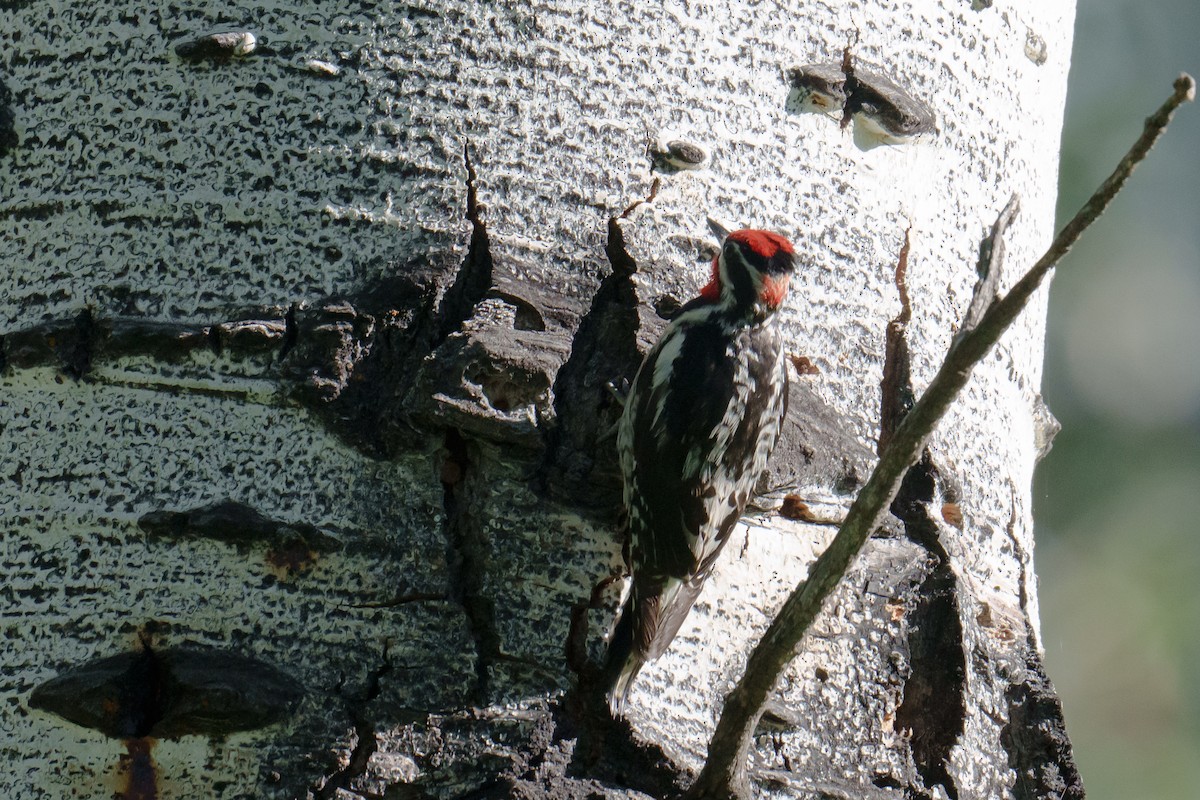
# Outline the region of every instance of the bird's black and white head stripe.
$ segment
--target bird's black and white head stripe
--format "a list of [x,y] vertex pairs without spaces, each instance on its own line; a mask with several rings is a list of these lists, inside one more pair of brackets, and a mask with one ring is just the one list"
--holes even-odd
[[711,281],[701,290],[699,299],[711,303],[718,303],[746,310],[758,308],[768,313],[778,309],[786,295],[789,279],[794,267],[794,249],[787,239],[772,232],[756,230],[738,230],[727,237],[720,252],[714,259]]

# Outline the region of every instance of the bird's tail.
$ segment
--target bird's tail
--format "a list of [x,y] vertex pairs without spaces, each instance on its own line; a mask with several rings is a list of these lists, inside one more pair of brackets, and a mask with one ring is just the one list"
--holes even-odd
[[601,674],[613,716],[621,716],[631,684],[643,665],[660,657],[668,648],[696,600],[707,572],[698,577],[687,580],[672,578],[640,594],[635,581],[622,607],[620,616],[614,628]]
[[632,592],[630,592],[622,608],[610,639],[601,673],[601,684],[605,686],[610,712],[614,718],[623,715],[629,691],[644,661],[634,644],[634,613]]

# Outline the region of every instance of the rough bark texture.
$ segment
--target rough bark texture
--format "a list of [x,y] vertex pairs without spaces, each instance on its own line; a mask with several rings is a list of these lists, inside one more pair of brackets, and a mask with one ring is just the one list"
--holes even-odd
[[[979,239],[1012,191],[1021,193],[1024,213],[1008,238],[1010,264],[1025,265],[1050,238],[1072,2],[1015,5],[926,0],[897,3],[480,3],[442,0],[418,5],[229,3],[217,11],[149,3],[3,4],[0,46],[0,564],[5,575],[0,795],[16,797],[584,797],[671,793],[700,761],[723,693],[783,596],[805,573],[874,457],[888,326],[899,310],[894,265],[909,227],[907,344],[912,392],[934,371],[970,298]],[[1028,485],[1037,454],[1043,299],[978,371],[896,507],[897,522],[872,543],[837,592],[780,687],[775,727],[762,729],[752,773],[764,797],[1081,797],[1058,707],[1039,660]],[[805,265],[784,314],[791,349],[808,374],[794,378],[791,418],[762,499],[667,656],[642,671],[628,725],[601,726],[570,686],[610,620],[621,566],[612,424],[620,410],[605,384],[629,377],[668,313],[704,281],[708,217],[786,233]],[[907,144],[869,149],[831,116],[792,113],[787,68],[842,60],[845,49],[934,111],[938,129]],[[648,145],[667,134],[708,151],[704,169],[676,171]]]

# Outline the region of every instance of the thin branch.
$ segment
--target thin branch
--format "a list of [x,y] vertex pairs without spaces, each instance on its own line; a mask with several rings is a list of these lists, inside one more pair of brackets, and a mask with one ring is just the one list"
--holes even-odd
[[[991,303],[977,325],[954,342],[936,376],[896,430],[877,465],[853,503],[837,535],[813,565],[808,578],[794,590],[750,656],[745,674],[728,696],[710,745],[707,763],[688,794],[688,798],[744,798],[749,796],[745,767],[753,733],[769,695],[821,607],[888,510],[907,469],[917,460],[930,434],[970,376],[972,370],[1014,320],[1050,269],[1062,258],[1087,227],[1100,216],[1132,172],[1162,134],[1177,107],[1195,98],[1195,81],[1185,73],[1175,82],[1173,95],[1146,122],[1145,131],[1109,177],[1055,239],[1043,257],[1020,279],[1003,299]],[[1002,230],[1005,213],[996,224]]]
[[1184,103],[1195,99],[1196,81],[1186,73],[1180,75],[1174,83],[1174,92],[1155,113],[1146,119],[1143,133],[1122,159],[1112,173],[1059,233],[1046,252],[1012,288],[1006,296],[992,305],[979,324],[978,329],[992,328],[992,332],[983,337],[964,337],[957,345],[961,346],[982,347],[976,360],[980,359],[1021,311],[1025,304],[1047,274],[1069,251],[1082,234],[1107,208],[1140,162],[1144,159],[1165,130],[1177,108]]

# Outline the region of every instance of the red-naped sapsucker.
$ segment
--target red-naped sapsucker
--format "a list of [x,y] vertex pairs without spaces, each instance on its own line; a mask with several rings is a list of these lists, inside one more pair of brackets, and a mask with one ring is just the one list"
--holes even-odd
[[711,281],[681,309],[643,361],[630,390],[618,428],[618,447],[629,538],[627,557],[633,581],[610,641],[603,672],[612,714],[621,714],[634,678],[643,664],[659,657],[667,649],[693,605],[747,503],[779,435],[788,400],[785,352],[776,320],[793,270],[793,246],[779,234],[757,230],[730,232],[713,262]]

